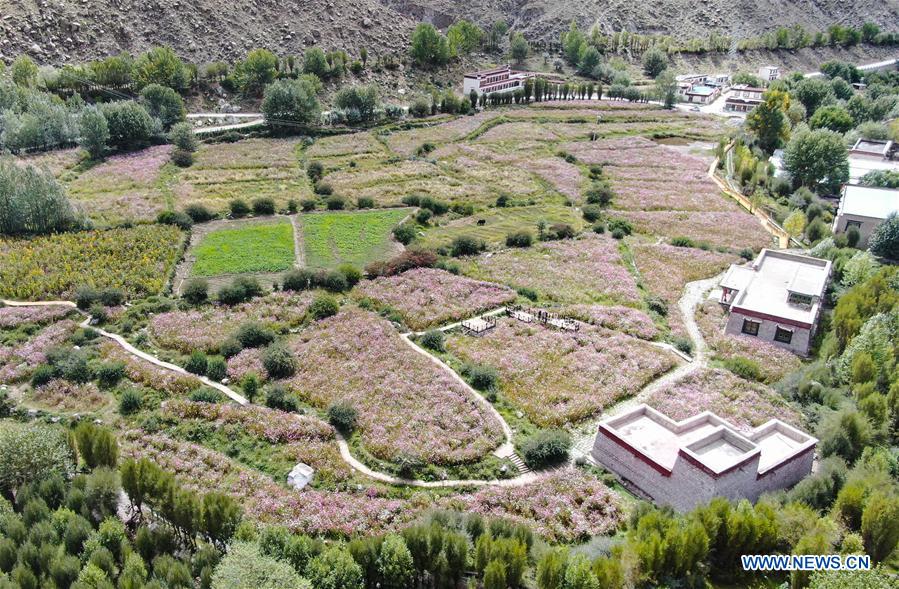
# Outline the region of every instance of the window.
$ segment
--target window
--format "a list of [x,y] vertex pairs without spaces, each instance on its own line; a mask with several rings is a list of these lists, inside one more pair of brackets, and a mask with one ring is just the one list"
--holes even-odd
[[774,341],[787,344],[791,343],[793,332],[792,330],[777,326],[774,337]]
[[789,303],[794,304],[805,306],[810,306],[814,298],[810,295],[791,292],[788,298]]
[[853,227],[860,229],[862,224],[860,221],[848,220],[847,219],[845,230],[849,231],[848,230]]
[[757,336],[759,331],[760,323],[758,322],[747,319],[744,320],[742,328],[742,333],[748,335]]

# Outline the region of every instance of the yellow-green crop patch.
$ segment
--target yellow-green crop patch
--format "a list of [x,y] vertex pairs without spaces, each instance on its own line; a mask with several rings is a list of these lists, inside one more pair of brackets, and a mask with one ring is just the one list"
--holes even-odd
[[420,240],[421,244],[427,247],[437,247],[447,245],[455,238],[463,235],[475,237],[484,241],[489,245],[502,245],[507,235],[519,231],[530,231],[536,239],[538,222],[544,221],[547,226],[558,223],[567,223],[578,229],[583,228],[583,220],[574,208],[559,204],[502,208],[495,208],[470,216],[460,218],[427,230],[425,234]]
[[324,268],[333,267],[345,263],[349,263],[361,268],[373,261],[390,257],[399,247],[391,238],[391,231],[410,211],[406,209],[392,209],[352,212],[314,213],[301,216],[306,266]]
[[215,230],[204,236],[193,252],[196,259],[191,271],[194,276],[212,276],[258,272],[275,272],[285,270],[291,267],[294,261],[294,249],[293,228],[289,221],[284,220],[270,223],[249,225],[241,227]]

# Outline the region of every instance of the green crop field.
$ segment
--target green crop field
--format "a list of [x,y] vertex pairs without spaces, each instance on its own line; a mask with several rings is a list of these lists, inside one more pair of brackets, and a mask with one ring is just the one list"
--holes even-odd
[[237,228],[216,230],[203,237],[195,250],[196,261],[192,269],[192,274],[198,276],[211,276],[257,272],[276,272],[290,268],[294,262],[294,253],[293,230],[290,222],[285,220],[271,223],[249,225]]
[[301,216],[304,245],[307,266],[319,268],[335,267],[340,264],[349,263],[361,268],[373,261],[389,257],[394,247],[391,237],[391,230],[409,213],[409,209],[391,209],[354,212],[316,213]]

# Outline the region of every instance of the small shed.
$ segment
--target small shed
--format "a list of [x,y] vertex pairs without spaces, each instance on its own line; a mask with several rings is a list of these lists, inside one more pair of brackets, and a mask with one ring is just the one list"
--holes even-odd
[[298,490],[302,489],[312,480],[315,470],[311,467],[303,463],[298,463],[290,472],[287,477],[287,484]]

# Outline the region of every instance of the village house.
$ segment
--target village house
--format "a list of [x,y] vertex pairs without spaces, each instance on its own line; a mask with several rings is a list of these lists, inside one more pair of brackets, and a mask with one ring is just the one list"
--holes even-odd
[[[713,101],[720,95],[721,91],[727,88],[730,83],[730,76],[727,74],[697,74],[684,74],[676,76],[676,82],[678,86],[678,93],[684,101],[698,103],[707,104]],[[709,93],[708,88],[714,89]]]
[[684,100],[689,103],[704,104],[709,104],[715,100],[720,94],[720,88],[712,86],[702,85],[692,85],[684,94]]
[[815,331],[823,297],[831,270],[830,261],[792,253],[763,249],[751,265],[731,265],[720,284],[721,291],[720,302],[730,312],[724,332],[730,335],[754,337],[787,349],[804,356],[808,354],[811,339]]
[[899,171],[899,145],[887,140],[876,140],[859,138],[848,153],[848,159],[850,171],[850,182],[855,183],[863,176],[872,171],[882,170],[886,171],[890,170]]
[[872,232],[893,212],[899,213],[899,189],[891,189],[848,184],[843,186],[840,199],[840,203],[834,220],[832,229],[834,233],[844,233],[854,226],[858,231],[860,236],[858,247],[866,247]]
[[494,68],[464,74],[463,85],[463,93],[467,97],[473,89],[478,95],[485,94],[514,92],[519,89],[523,89],[526,79],[542,76],[552,82],[562,84],[564,80],[532,72],[512,70],[508,64]]
[[768,82],[773,81],[779,79],[780,75],[780,67],[771,65],[767,65],[759,68],[758,73],[758,77],[764,82]]
[[762,96],[766,89],[753,87],[743,84],[739,84],[732,87],[725,100],[725,111],[748,112],[763,101]]
[[685,512],[718,496],[734,500],[745,499],[755,501],[764,493],[791,487],[811,473],[817,440],[780,420],[773,419],[746,433],[708,410],[678,423],[644,403],[622,414],[600,422],[592,451],[595,460],[658,504],[670,506],[679,512]]

